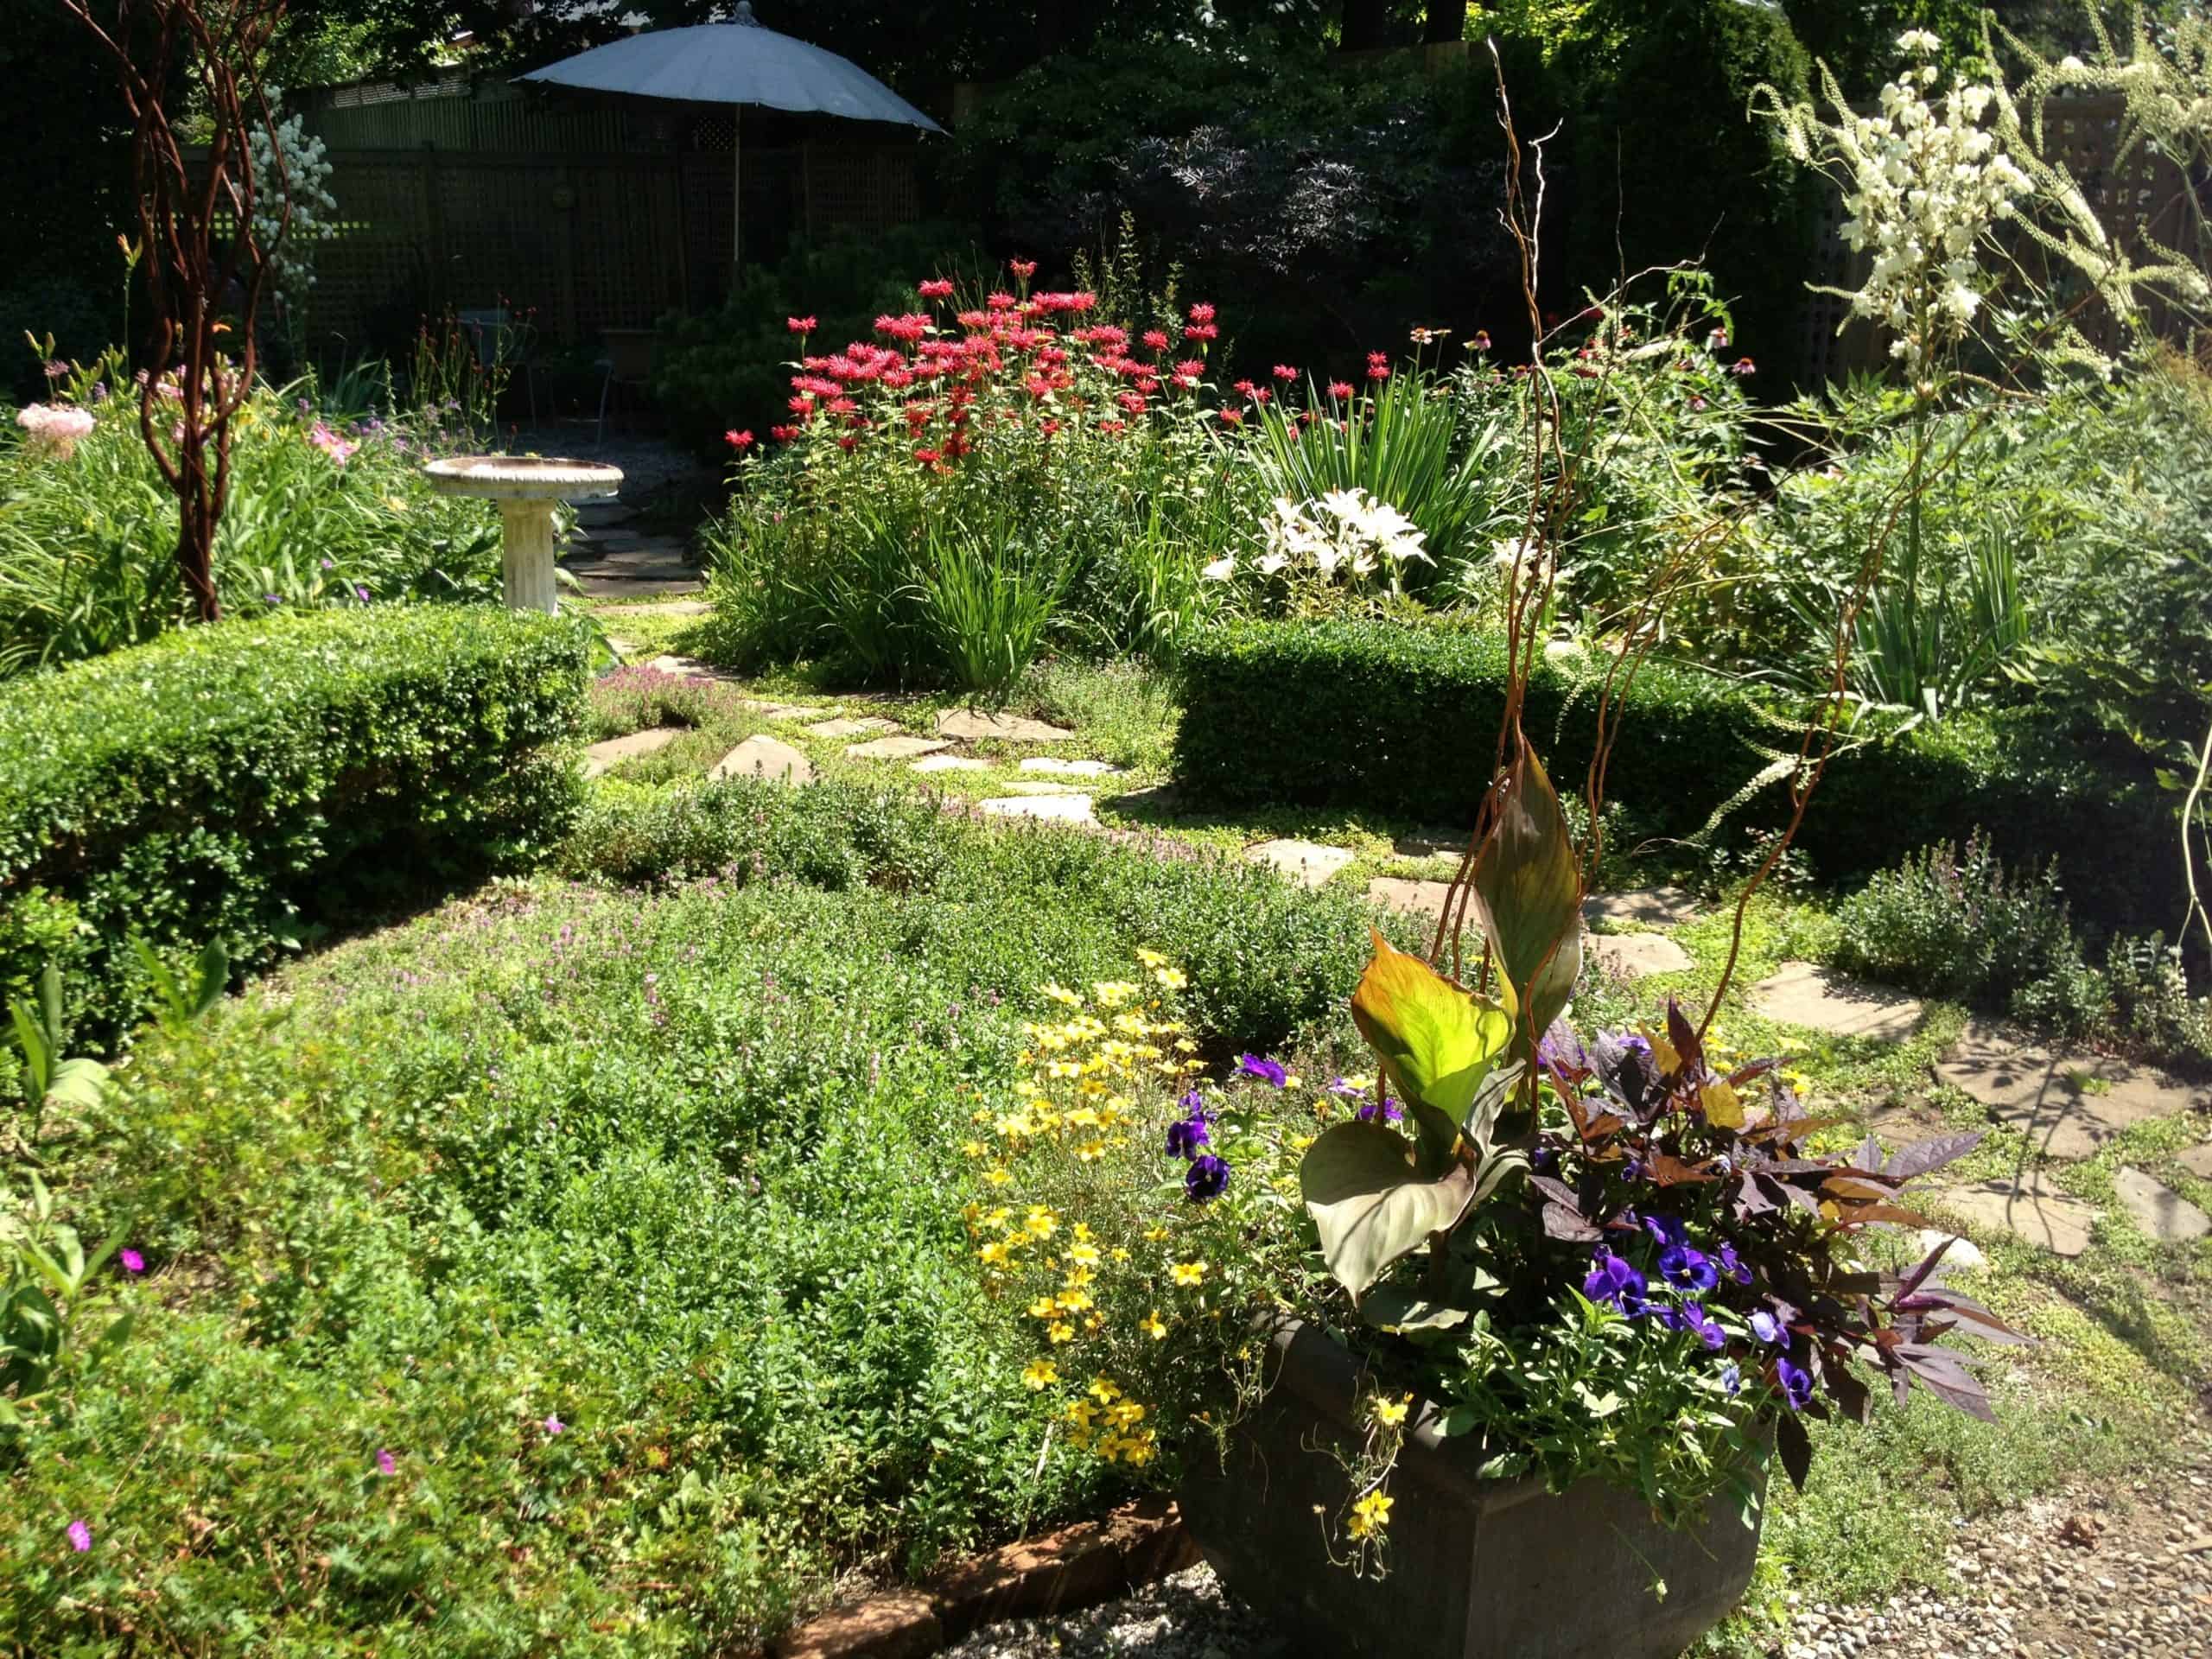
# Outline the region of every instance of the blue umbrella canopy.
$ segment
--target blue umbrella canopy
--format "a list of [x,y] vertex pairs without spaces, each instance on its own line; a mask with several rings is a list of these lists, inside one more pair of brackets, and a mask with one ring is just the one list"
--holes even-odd
[[522,80],[603,92],[690,102],[755,106],[909,125],[931,132],[942,132],[938,124],[860,67],[837,54],[760,25],[747,0],[741,0],[729,22],[643,33],[596,48],[523,75]]

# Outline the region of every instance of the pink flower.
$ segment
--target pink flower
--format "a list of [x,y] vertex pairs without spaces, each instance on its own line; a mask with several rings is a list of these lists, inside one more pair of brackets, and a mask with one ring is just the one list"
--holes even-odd
[[954,292],[954,284],[950,280],[939,278],[921,282],[917,286],[917,295],[925,299],[941,299],[951,297]]
[[753,435],[750,430],[726,430],[724,441],[734,449],[741,453],[753,446],[755,441]]
[[1232,406],[1223,406],[1218,412],[1220,419],[1224,424],[1233,428],[1241,426],[1243,423],[1244,416],[1242,410]]
[[118,1252],[118,1260],[124,1269],[130,1274],[136,1274],[143,1273],[145,1265],[143,1255],[134,1249],[126,1248]]
[[1211,340],[1217,338],[1218,330],[1217,326],[1210,323],[1194,323],[1185,326],[1183,332],[1185,340]]
[[374,1462],[379,1472],[387,1477],[396,1474],[397,1464],[394,1455],[389,1449],[379,1449],[375,1455]]
[[92,1548],[92,1530],[87,1522],[80,1518],[72,1522],[65,1531],[73,1551],[78,1553],[88,1552]]
[[1274,378],[1281,382],[1287,383],[1297,379],[1299,372],[1295,367],[1283,364],[1274,365],[1271,373]]
[[1234,391],[1249,397],[1252,396],[1257,389],[1255,383],[1249,378],[1236,380],[1231,386]]
[[1491,348],[1491,341],[1487,331],[1478,329],[1468,342],[1470,349],[1478,352],[1489,352]]
[[1141,344],[1155,352],[1162,352],[1167,349],[1170,344],[1169,337],[1163,330],[1153,329],[1145,332],[1141,336]]
[[1191,322],[1203,325],[1213,322],[1216,316],[1216,308],[1211,303],[1193,303],[1189,308],[1188,314]]
[[1019,281],[1026,282],[1034,276],[1038,264],[1033,260],[1027,261],[1014,259],[1008,262],[1008,269]]
[[810,315],[803,317],[787,317],[786,324],[788,331],[803,335],[810,334],[819,325],[817,317]]
[[798,435],[798,429],[794,426],[777,426],[770,428],[770,438],[779,443],[788,443],[796,439]]
[[1729,372],[1739,377],[1747,377],[1757,372],[1754,360],[1746,356],[1738,359],[1737,362],[1732,365]]
[[1371,381],[1380,382],[1388,378],[1391,372],[1387,362],[1370,362],[1367,370],[1367,378]]
[[568,1426],[558,1418],[557,1414],[548,1414],[540,1426],[549,1436],[563,1433]]

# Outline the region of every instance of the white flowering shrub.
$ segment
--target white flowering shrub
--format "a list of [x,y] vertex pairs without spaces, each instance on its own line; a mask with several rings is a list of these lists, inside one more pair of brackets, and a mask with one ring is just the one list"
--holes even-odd
[[1232,553],[1205,566],[1204,575],[1211,581],[1230,582],[1256,577],[1265,583],[1315,595],[1331,589],[1402,593],[1404,568],[1412,562],[1432,563],[1422,531],[1397,509],[1355,486],[1302,503],[1280,497],[1262,526],[1262,552],[1242,564]]
[[[315,245],[335,237],[337,205],[326,183],[334,173],[322,139],[305,134],[302,117],[296,112],[251,134],[251,163],[257,194],[251,226],[255,241],[268,260],[278,299],[288,315],[296,315],[315,283]],[[276,115],[281,94],[272,88],[268,95],[272,118]]]
[[1936,35],[1913,29],[1898,38],[1908,65],[1880,91],[1878,112],[1862,116],[1850,109],[1832,74],[1822,66],[1823,86],[1836,118],[1827,122],[1811,105],[1784,105],[1771,87],[1762,87],[1793,156],[1835,177],[1844,192],[1846,242],[1855,251],[1872,251],[1872,265],[1859,289],[1833,291],[1849,300],[1853,315],[1875,320],[1892,333],[1891,350],[1917,383],[1925,380],[1938,354],[1965,334],[1993,278],[1982,258],[1990,232],[2035,186],[1985,123],[1997,96],[1994,87],[1955,78],[1940,96],[1934,93],[1942,73],[1929,60],[1942,48]]

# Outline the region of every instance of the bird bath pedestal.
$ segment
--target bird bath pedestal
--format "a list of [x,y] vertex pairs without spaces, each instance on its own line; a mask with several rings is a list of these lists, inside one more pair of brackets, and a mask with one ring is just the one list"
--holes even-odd
[[508,608],[553,613],[556,611],[555,509],[559,502],[611,498],[618,493],[624,474],[615,467],[575,460],[497,455],[451,457],[430,461],[423,467],[435,489],[445,494],[490,499],[497,502],[502,513],[504,598]]

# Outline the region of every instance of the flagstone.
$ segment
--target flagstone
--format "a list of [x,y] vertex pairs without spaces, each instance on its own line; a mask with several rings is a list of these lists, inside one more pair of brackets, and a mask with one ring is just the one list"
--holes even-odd
[[2120,1204],[2142,1230],[2158,1243],[2171,1244],[2190,1243],[2212,1233],[2212,1221],[2200,1207],[2178,1195],[2147,1173],[2123,1166],[2114,1176],[2114,1191]]
[[2104,1056],[2064,1053],[2003,1025],[1974,1020],[1934,1070],[1938,1080],[1961,1089],[1983,1104],[1997,1122],[2025,1133],[2037,1154],[2073,1160],[2093,1156],[2116,1135],[2136,1124],[2212,1103],[2212,1092],[2159,1071]]
[[849,757],[875,760],[911,760],[932,754],[950,747],[944,741],[910,734],[900,734],[883,737],[848,747],[845,753]]
[[1279,837],[1246,848],[1244,856],[1249,861],[1268,865],[1310,888],[1319,888],[1357,857],[1353,850],[1300,840]]
[[586,748],[585,774],[588,778],[600,776],[624,760],[656,752],[685,734],[686,728],[662,727],[649,728],[595,743]]
[[1070,741],[1076,734],[1071,730],[1031,718],[963,709],[942,711],[938,717],[937,729],[941,735],[967,741],[993,739],[1017,742],[1048,742]]
[[2005,1230],[2063,1257],[2079,1256],[2088,1244],[2095,1213],[2091,1207],[2060,1190],[2040,1172],[2031,1171],[2016,1180],[1992,1180],[1971,1186],[1945,1190],[1936,1196],[1938,1205],[1971,1223],[1988,1229]]
[[790,782],[799,786],[812,783],[815,774],[804,753],[778,739],[758,734],[743,741],[720,760],[707,775],[713,780],[747,776]]
[[1892,988],[1864,983],[1809,963],[1789,962],[1752,989],[1750,1000],[1752,1009],[1767,1018],[1840,1036],[1900,1042],[1910,1035],[1919,1021],[1923,1009],[1920,1001]]

